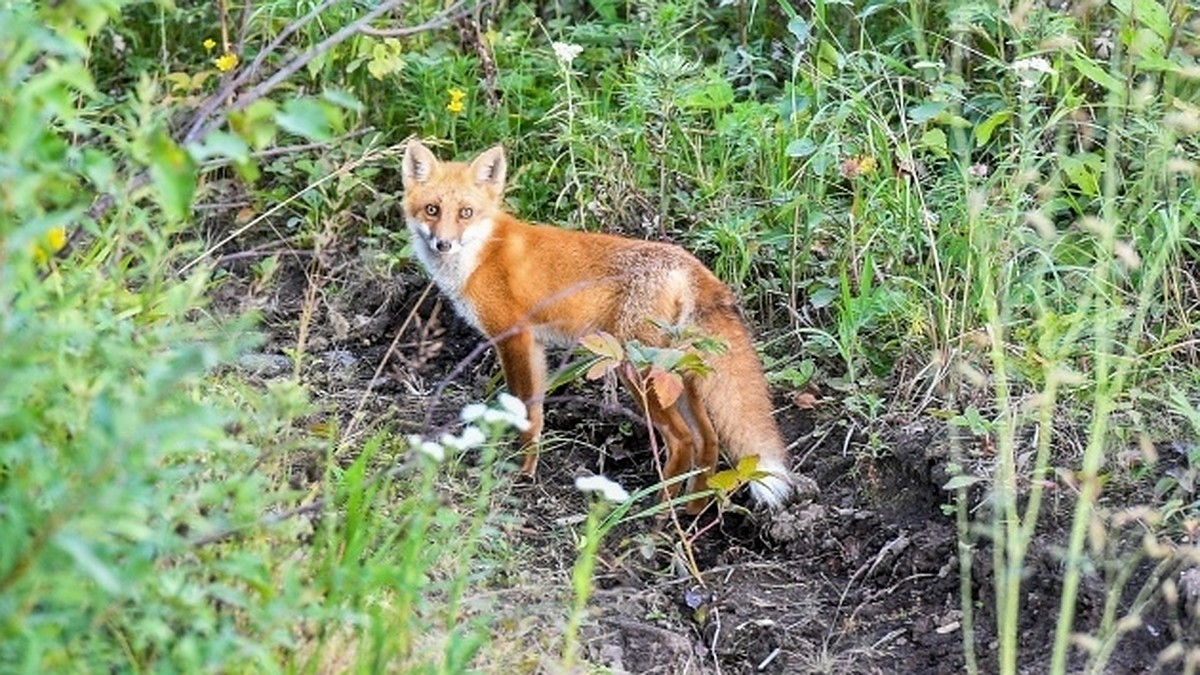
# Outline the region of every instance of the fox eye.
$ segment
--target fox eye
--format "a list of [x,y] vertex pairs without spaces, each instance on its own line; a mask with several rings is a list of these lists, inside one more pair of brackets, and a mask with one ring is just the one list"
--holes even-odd
[[464,207],[459,210],[459,217],[463,219],[469,219],[473,214],[473,209],[470,207]]
[[425,206],[425,212],[430,216],[435,217],[439,215],[440,211],[440,207],[436,204],[430,203]]

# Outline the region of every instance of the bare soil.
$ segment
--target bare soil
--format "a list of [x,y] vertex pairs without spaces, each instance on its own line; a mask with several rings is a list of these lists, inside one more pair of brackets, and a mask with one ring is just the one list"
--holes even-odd
[[[585,656],[594,665],[628,673],[958,673],[964,670],[957,533],[953,514],[942,510],[948,499],[946,423],[929,418],[899,416],[876,434],[873,452],[833,396],[808,411],[796,408],[787,392],[777,392],[777,419],[793,450],[794,470],[817,481],[819,495],[772,515],[735,509],[682,522],[689,532],[707,528],[691,545],[702,579],[688,575],[675,527],[665,519],[622,522],[603,543],[585,638]],[[303,375],[322,409],[347,421],[360,405],[371,422],[407,434],[452,423],[463,403],[483,397],[500,382],[494,355],[415,272],[383,280],[355,261],[316,275],[309,259],[288,260],[270,288],[254,289],[246,263],[232,262],[213,300],[223,312],[261,311],[267,341],[259,349],[264,356],[284,354],[304,331],[308,358]],[[525,574],[508,589],[507,610],[535,646],[538,629],[561,630],[550,606],[569,596],[569,574],[576,555],[571,535],[587,505],[572,483],[580,473],[602,472],[631,489],[656,483],[645,429],[603,402],[601,386],[573,386],[555,393],[548,405],[547,427],[554,449],[543,457],[536,484],[515,484],[507,534],[528,559]],[[1024,581],[1022,662],[1038,665],[1047,658],[1058,608],[1061,528],[1050,524],[1037,535]],[[973,549],[975,641],[984,673],[995,670],[991,550],[983,537]],[[1156,657],[1173,640],[1160,612],[1126,635],[1109,666],[1109,672],[1157,672]],[[1104,604],[1103,585],[1092,577],[1080,593],[1078,630],[1097,624]],[[310,323],[300,331],[308,284],[319,284]],[[1049,523],[1066,522],[1070,500],[1050,503]],[[299,482],[319,480],[319,461],[295,468]],[[551,659],[532,660],[531,670],[548,670]]]

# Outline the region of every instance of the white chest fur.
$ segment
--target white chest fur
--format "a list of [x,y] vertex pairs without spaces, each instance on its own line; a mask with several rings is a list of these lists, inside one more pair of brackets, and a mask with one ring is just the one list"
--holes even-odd
[[408,219],[407,224],[412,237],[412,245],[416,255],[444,295],[450,299],[459,315],[480,331],[486,333],[479,318],[477,310],[464,292],[467,282],[478,266],[480,254],[493,233],[494,223],[490,220],[484,220],[469,226],[458,240],[444,240],[450,244],[450,250],[443,252],[436,251],[430,243],[431,235],[425,223],[414,219]]

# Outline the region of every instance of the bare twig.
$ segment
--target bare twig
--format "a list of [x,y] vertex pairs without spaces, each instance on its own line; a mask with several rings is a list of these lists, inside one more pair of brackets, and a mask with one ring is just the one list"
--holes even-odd
[[444,27],[480,8],[492,2],[492,0],[484,0],[478,3],[470,4],[465,0],[459,0],[428,21],[417,26],[388,29],[379,29],[364,25],[358,32],[374,37],[403,37],[426,31]]
[[321,496],[311,502],[283,511],[267,515],[261,518],[253,525],[245,525],[216,532],[192,540],[191,546],[197,548],[239,538],[252,527],[262,527],[277,524],[298,516],[320,512],[324,509],[325,501]]

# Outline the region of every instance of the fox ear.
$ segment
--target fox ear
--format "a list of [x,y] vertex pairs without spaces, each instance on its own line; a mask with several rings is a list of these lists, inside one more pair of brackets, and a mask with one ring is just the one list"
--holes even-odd
[[483,153],[473,161],[470,167],[478,185],[492,188],[498,191],[503,190],[506,174],[506,162],[504,150],[501,145],[496,145]]
[[433,167],[438,164],[438,160],[426,146],[418,140],[414,139],[406,145],[403,161],[402,182],[405,188],[428,181]]

